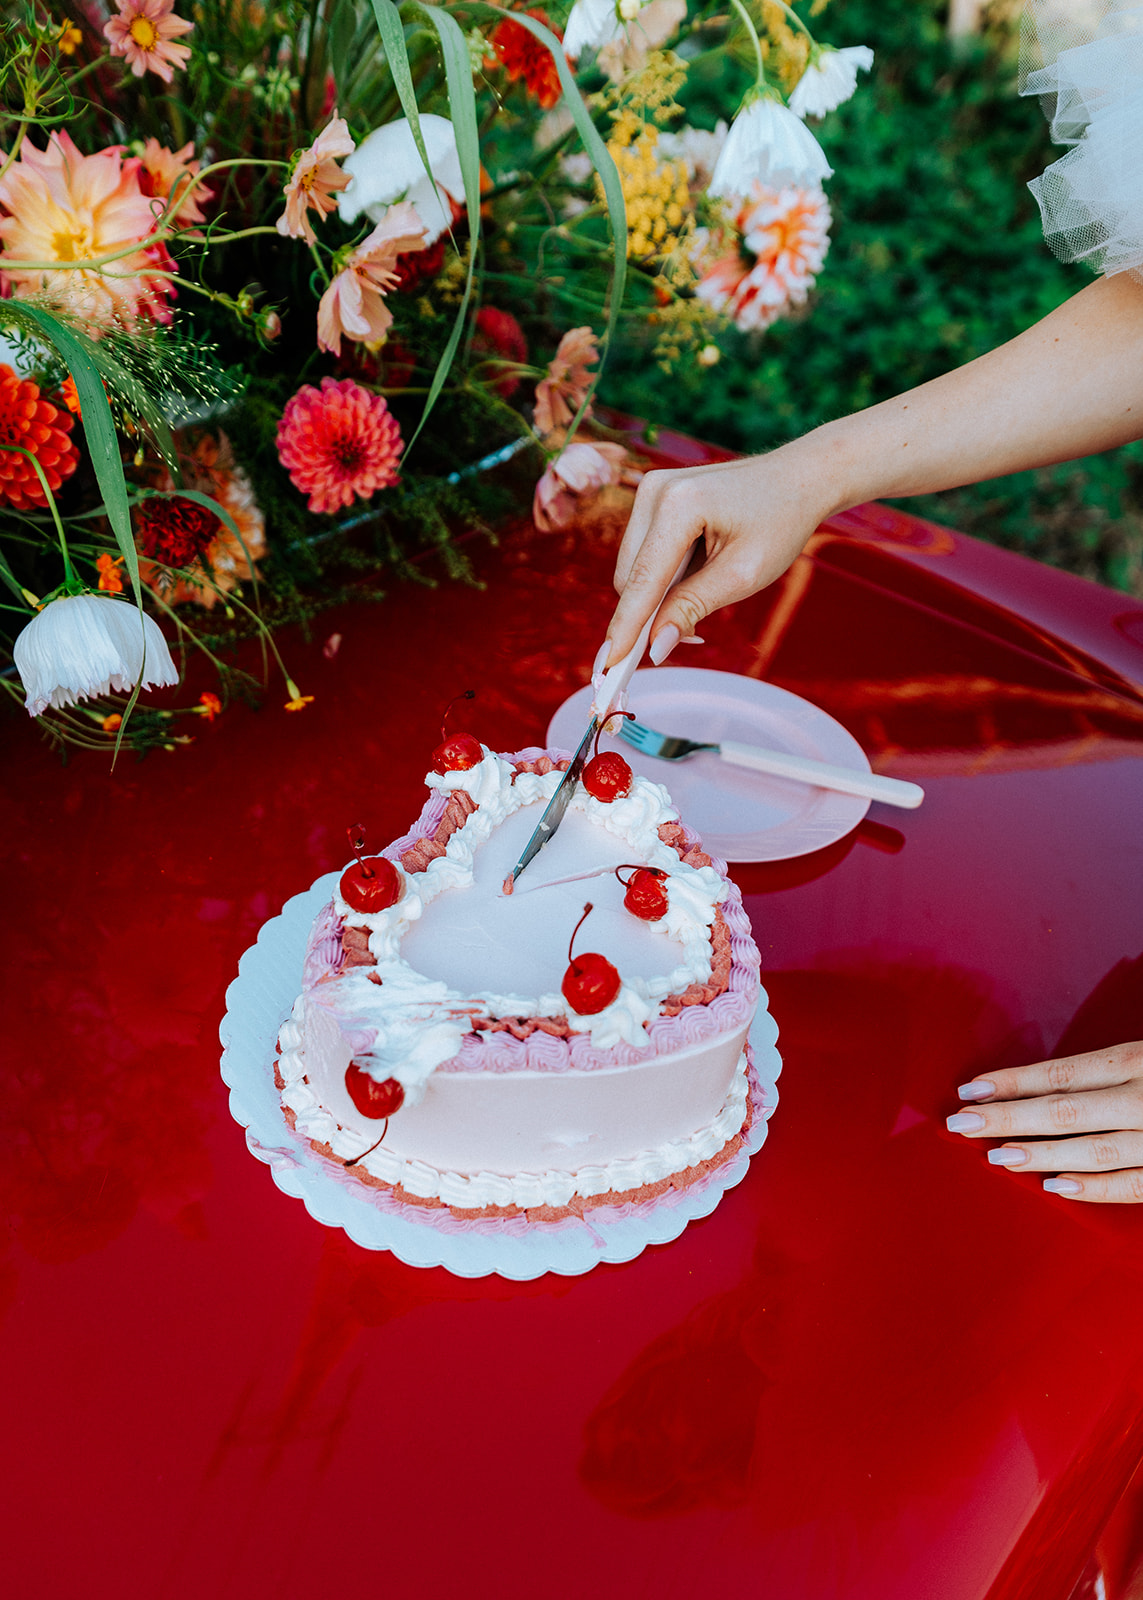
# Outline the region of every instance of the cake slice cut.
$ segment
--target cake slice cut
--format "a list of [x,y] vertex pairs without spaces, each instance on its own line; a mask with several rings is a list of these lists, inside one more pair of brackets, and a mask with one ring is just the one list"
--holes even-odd
[[[428,774],[430,797],[411,833],[381,853],[395,867],[393,904],[362,912],[339,890],[315,920],[306,952],[301,995],[281,1033],[277,1075],[287,1116],[324,1155],[398,1204],[449,1212],[457,1218],[522,1217],[531,1223],[549,1223],[601,1205],[641,1204],[696,1181],[737,1152],[752,1117],[746,1037],[757,1005],[759,957],[737,888],[680,821],[664,787],[634,775],[628,793],[605,802],[578,788],[560,830],[506,896],[503,885],[568,763],[560,752],[527,751],[503,757],[482,747],[481,759],[465,770]],[[619,976],[615,994],[598,1010],[577,1011],[564,992],[570,936],[587,903],[592,906],[575,946],[603,956]],[[627,886],[637,868],[663,890],[633,914]]]

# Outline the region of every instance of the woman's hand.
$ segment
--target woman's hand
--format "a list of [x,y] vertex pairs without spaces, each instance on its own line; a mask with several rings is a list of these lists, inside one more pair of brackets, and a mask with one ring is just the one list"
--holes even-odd
[[1015,1171],[1059,1174],[1044,1181],[1045,1189],[1085,1201],[1143,1203],[1143,1040],[1107,1049],[992,1073],[986,1080],[976,1080],[959,1088],[960,1098],[974,1106],[947,1118],[948,1130],[973,1138],[1003,1139],[1005,1143],[988,1151],[988,1161]]
[[621,596],[609,629],[610,663],[617,661],[632,647],[644,622],[654,612],[683,557],[700,540],[705,547],[705,564],[682,579],[666,600],[657,619],[650,656],[659,665],[682,638],[693,634],[704,616],[771,583],[791,564],[821,520],[835,508],[823,498],[823,474],[813,466],[820,450],[814,434],[765,456],[684,469],[652,471],[642,479],[616,565],[615,585]]

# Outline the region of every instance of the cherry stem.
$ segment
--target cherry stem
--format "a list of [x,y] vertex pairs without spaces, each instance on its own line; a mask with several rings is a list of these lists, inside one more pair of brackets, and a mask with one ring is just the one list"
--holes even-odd
[[591,913],[593,906],[591,902],[585,903],[583,912],[573,931],[569,941],[568,954],[569,965],[574,965],[574,960],[572,954],[572,948],[574,944],[574,940],[579,930],[587,916]]
[[365,842],[365,828],[362,823],[349,826],[346,831],[350,846],[357,860],[362,877],[368,879],[374,878],[375,874],[373,870],[367,866],[361,855]]
[[352,1167],[367,1156],[375,1151],[386,1136],[390,1118],[386,1117],[385,1124],[381,1135],[375,1144],[358,1156],[347,1161],[344,1164],[346,1168]]
[[625,863],[614,868],[614,874],[625,889],[629,886],[631,879],[625,880],[618,876],[622,870],[629,870],[633,873],[639,871],[646,871],[659,880],[664,879],[668,875],[664,870],[648,866]]
[[475,698],[476,691],[471,688],[453,697],[446,707],[442,718],[441,731],[441,741],[445,742],[447,719],[452,709],[459,700],[470,700]]
[[599,756],[599,740],[607,724],[616,716],[631,720],[636,720],[634,713],[627,711],[612,711],[597,727],[593,748],[593,756]]

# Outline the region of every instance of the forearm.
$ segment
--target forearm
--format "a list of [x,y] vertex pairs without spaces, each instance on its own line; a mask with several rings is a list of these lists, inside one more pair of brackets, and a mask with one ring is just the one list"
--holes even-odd
[[1109,449],[1143,435],[1143,283],[1123,274],[1093,283],[1025,333],[963,367],[886,402],[823,427],[788,448],[806,454],[805,468],[821,479],[831,512],[872,499],[929,493]]

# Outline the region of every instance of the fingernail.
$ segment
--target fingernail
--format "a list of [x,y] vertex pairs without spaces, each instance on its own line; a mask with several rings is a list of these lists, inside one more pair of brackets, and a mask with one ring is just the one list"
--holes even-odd
[[683,644],[694,645],[701,645],[706,643],[704,638],[695,634],[684,636],[678,641]]
[[680,630],[673,624],[666,624],[660,630],[650,645],[649,656],[652,663],[657,666],[662,664],[672,652],[680,640]]
[[980,1114],[972,1112],[961,1112],[949,1116],[946,1120],[946,1126],[948,1131],[956,1133],[966,1133],[980,1131],[985,1127],[985,1119]]
[[1022,1149],[1011,1147],[1001,1147],[988,1150],[987,1160],[992,1164],[1003,1167],[1013,1167],[1025,1164],[1028,1159],[1028,1152]]
[[611,642],[607,639],[598,652],[593,664],[591,679],[593,685],[602,674],[611,651]]
[[1043,1180],[1043,1189],[1052,1193],[1069,1196],[1078,1194],[1082,1192],[1082,1184],[1070,1178],[1054,1177]]
[[991,1097],[996,1092],[994,1083],[983,1080],[975,1080],[975,1081],[959,1086],[957,1091],[960,1099],[964,1101],[978,1101]]

